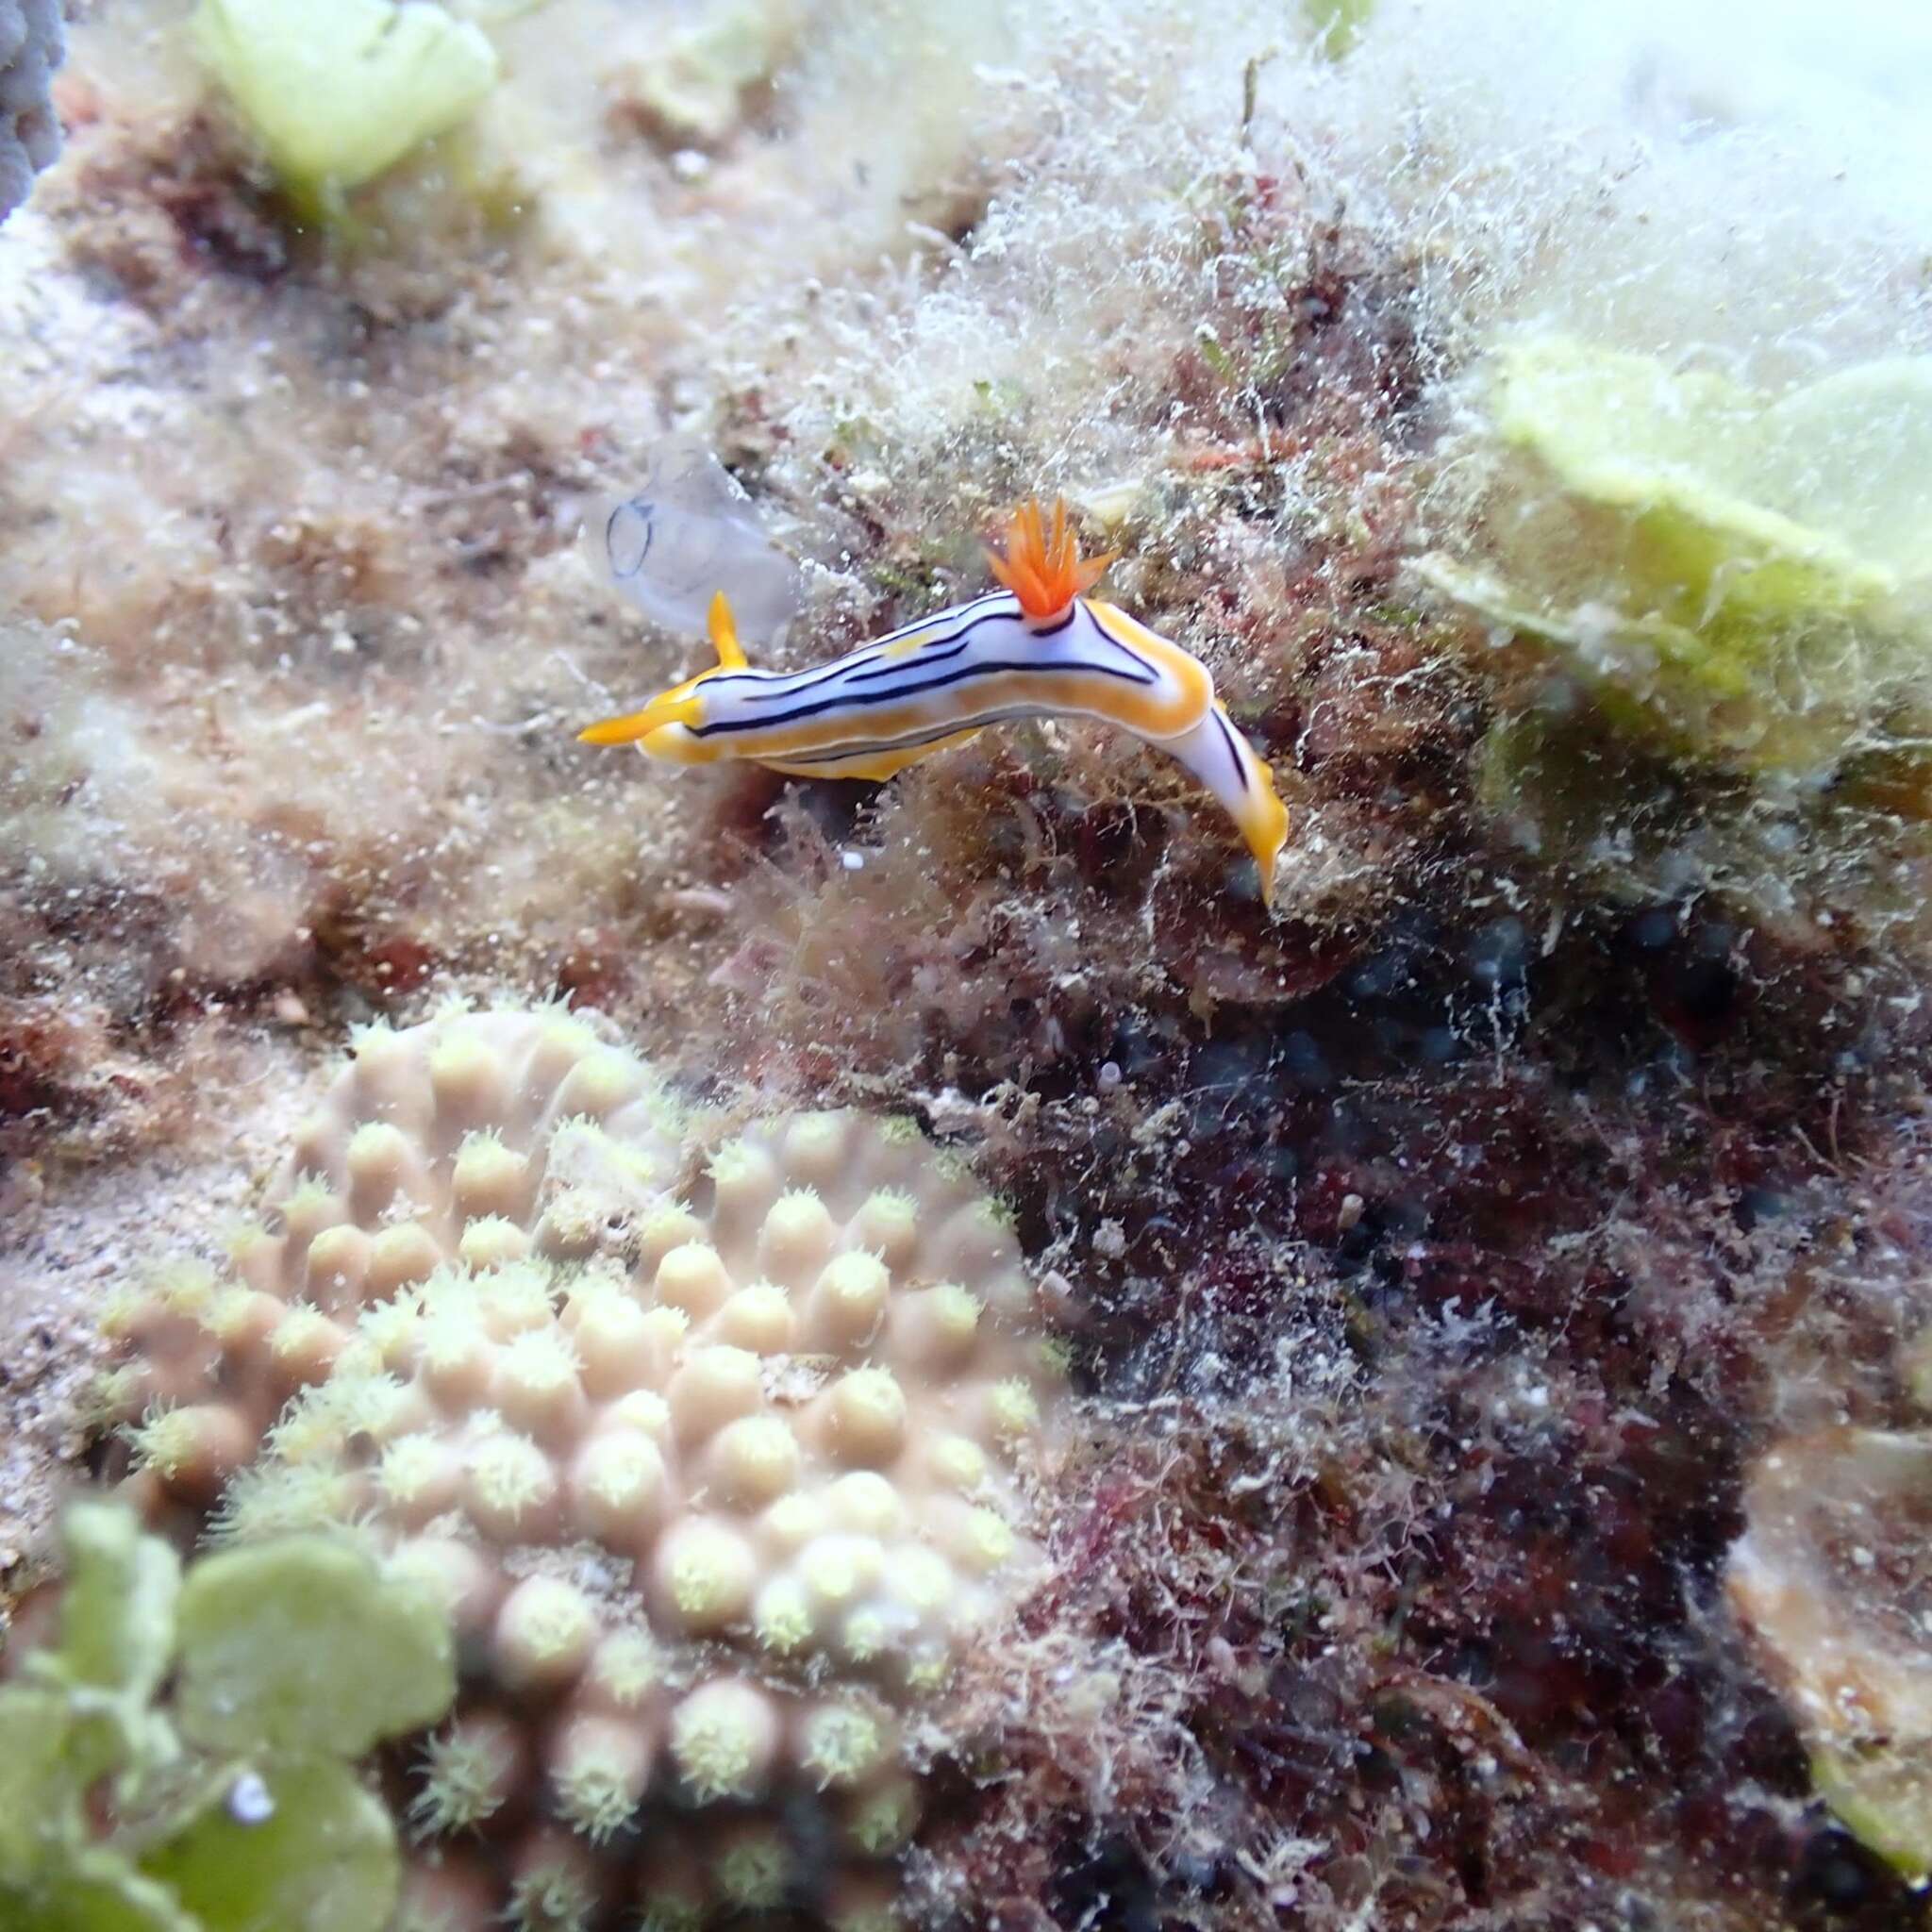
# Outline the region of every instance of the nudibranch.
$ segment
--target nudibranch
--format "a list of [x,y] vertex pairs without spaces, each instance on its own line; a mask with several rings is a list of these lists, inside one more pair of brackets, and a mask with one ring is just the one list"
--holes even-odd
[[723,590],[710,602],[709,631],[719,662],[660,694],[641,710],[592,724],[579,738],[595,744],[635,742],[650,756],[686,764],[745,758],[792,775],[881,780],[1001,721],[1069,714],[1112,723],[1179,761],[1226,808],[1257,863],[1264,900],[1270,898],[1289,821],[1269,767],[1232,723],[1203,663],[1116,607],[1086,595],[1112,557],[1082,558],[1060,500],[1049,525],[1036,501],[1012,516],[1004,556],[989,551],[990,566],[1003,589],[904,626],[826,664],[783,675],[749,666]]

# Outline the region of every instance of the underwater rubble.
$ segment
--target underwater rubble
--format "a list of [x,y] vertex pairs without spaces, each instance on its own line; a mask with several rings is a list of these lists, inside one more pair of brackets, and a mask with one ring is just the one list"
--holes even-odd
[[[291,1443],[345,1313],[247,1272],[327,1232],[298,1178],[350,1160],[316,1110],[341,1048],[548,1024],[661,1099],[636,1144],[689,1190],[717,1186],[664,1121],[854,1120],[852,1146],[938,1146],[948,1212],[991,1195],[1010,1316],[991,1393],[935,1392],[1004,1442],[1050,1415],[1050,1444],[979,1521],[849,1479],[835,1500],[908,1538],[1024,1541],[1024,1587],[985,1591],[927,1684],[877,1689],[871,1625],[813,1625],[817,1662],[757,1657],[754,1575],[722,1530],[691,1561],[734,1584],[695,1644],[734,1704],[676,1724],[699,1680],[576,1710],[543,1659],[586,1664],[609,1599],[518,1557],[540,1643],[478,1583],[439,1800],[409,1743],[315,1774],[369,1797],[373,1912],[408,1876],[396,1926],[688,1927],[713,1916],[859,1928],[1897,1928],[1924,1923],[1924,1343],[1932,1183],[1926,1139],[1932,482],[1924,209],[1868,150],[1840,171],[1784,125],[1647,125],[1638,38],[1606,56],[1501,0],[1340,8],[1130,0],[1105,25],[1058,4],[554,0],[537,8],[355,5],[295,62],[274,0],[115,0],[76,19],[55,91],[66,140],[0,243],[0,1586],[17,1613],[0,1700],[107,1693],[50,1634],[68,1534],[117,1538],[71,1499],[118,1486],[187,1557],[265,1429]],[[1057,496],[1109,566],[1106,595],[1200,658],[1291,813],[1274,894],[1185,774],[1125,739],[1060,718],[1006,723],[879,784],[673,769],[578,746],[577,730],[698,670],[710,573],[745,580],[755,660],[799,671],[989,589],[982,546],[1017,501]],[[462,1457],[581,1501],[571,1429],[520,1463],[484,1424],[522,1403],[517,1442],[560,1428],[594,1312],[552,1282],[505,1324],[564,1336],[464,1407]],[[377,1307],[450,1317],[552,1237],[521,1195],[435,1276],[388,1197],[330,1241]],[[252,1486],[266,1531],[329,1529],[269,1505],[327,1490],[366,1538],[385,1444],[364,1417],[299,1478]],[[758,1485],[799,1453],[700,1403],[739,1452],[638,1451],[608,1480]],[[702,1786],[703,1738],[787,1768],[646,1829],[633,1814],[658,1775]],[[127,1766],[169,1725],[209,1752],[150,1658],[110,1697]],[[655,1281],[633,1168],[570,1240]],[[458,1056],[358,1122],[412,1133],[464,1103]],[[441,1445],[405,1431],[425,1493],[492,1508]],[[913,1560],[871,1607],[931,1621],[932,1566]],[[897,1239],[863,1189],[837,1209],[854,1256]],[[115,1884],[153,1912],[167,1857],[137,1845]],[[48,1886],[48,1865],[0,1830],[0,1887]],[[273,1373],[261,1305],[209,1286],[231,1265],[291,1329]],[[123,1856],[75,1807],[47,1830],[97,1861]],[[662,1576],[634,1592],[655,1624],[687,1615]],[[460,1136],[442,1135],[424,1172],[456,1188]],[[745,1324],[788,1311],[732,1274]]]

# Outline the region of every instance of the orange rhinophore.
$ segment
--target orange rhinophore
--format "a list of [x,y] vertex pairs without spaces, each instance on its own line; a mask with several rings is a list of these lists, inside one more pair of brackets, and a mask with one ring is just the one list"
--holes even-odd
[[986,556],[994,577],[1014,594],[1026,617],[1043,621],[1055,617],[1097,581],[1117,554],[1109,552],[1083,561],[1075,539],[1067,525],[1065,499],[1056,498],[1051,539],[1046,538],[1043,516],[1037,498],[1016,508],[1008,525],[1006,555],[989,549]]

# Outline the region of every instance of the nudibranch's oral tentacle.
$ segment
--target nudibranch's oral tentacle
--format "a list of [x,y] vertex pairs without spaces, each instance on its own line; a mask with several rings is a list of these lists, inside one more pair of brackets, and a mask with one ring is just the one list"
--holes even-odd
[[[663,693],[641,710],[598,722],[578,733],[579,741],[602,745],[648,741],[673,726],[685,727],[702,715],[702,706],[692,693],[698,679],[692,679]],[[658,755],[675,756],[665,749]]]
[[721,590],[714,594],[708,611],[708,633],[718,658],[717,666],[668,690],[642,710],[596,723],[578,733],[579,741],[602,745],[638,741],[651,754],[682,762],[699,761],[681,752],[681,741],[668,736],[673,727],[689,727],[702,720],[704,703],[694,695],[698,687],[725,674],[745,669],[748,661],[738,638],[735,621],[726,594]]
[[1072,715],[1111,723],[1177,758],[1230,812],[1260,868],[1263,895],[1270,895],[1288,824],[1271,773],[1219,706],[1208,671],[1193,657],[1112,605],[1082,596],[1108,558],[1081,560],[1060,503],[1049,530],[1037,502],[1015,513],[1006,557],[993,564],[1008,591],[991,593],[890,634],[831,663],[788,675],[749,667],[722,591],[712,602],[710,628],[719,664],[675,687],[641,712],[594,725],[581,735],[596,744],[635,741],[649,755],[681,763],[747,758],[795,775],[883,779],[997,723],[1026,717]]

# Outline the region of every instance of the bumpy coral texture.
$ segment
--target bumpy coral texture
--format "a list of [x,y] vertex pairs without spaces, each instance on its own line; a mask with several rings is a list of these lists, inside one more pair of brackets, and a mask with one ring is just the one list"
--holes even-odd
[[[508,1860],[491,1880],[425,1851],[422,1914],[503,1909],[529,1925],[584,1922],[613,1895],[675,1924],[718,1907],[785,1904],[810,1888],[791,1827],[804,1806],[847,1868],[897,1852],[917,1820],[916,1788],[901,1767],[904,1714],[942,1684],[961,1637],[1003,1610],[1040,1571],[1040,1549],[1024,1535],[1024,1484],[1058,1389],[1058,1357],[1030,1324],[1031,1292],[1005,1214],[905,1122],[822,1112],[757,1123],[699,1157],[682,1111],[643,1063],[559,1010],[445,1015],[405,1032],[373,1028],[298,1139],[273,1220],[234,1242],[232,1278],[180,1268],[110,1314],[125,1353],[103,1397],[125,1427],[151,1514],[237,1540],[317,1524],[351,1525],[450,1604],[469,1664],[469,1692],[417,1766],[412,1815],[427,1846],[480,1826]],[[728,1809],[701,1857],[665,1844],[658,1803]],[[877,1882],[849,1869],[835,1881],[856,1924],[883,1907]]]
[[59,127],[48,92],[49,75],[61,58],[63,40],[59,0],[0,0],[0,221],[24,199],[35,173],[50,164],[58,149]]

